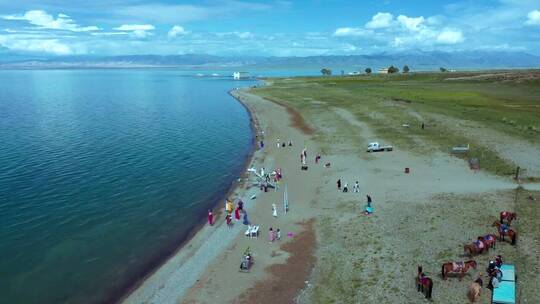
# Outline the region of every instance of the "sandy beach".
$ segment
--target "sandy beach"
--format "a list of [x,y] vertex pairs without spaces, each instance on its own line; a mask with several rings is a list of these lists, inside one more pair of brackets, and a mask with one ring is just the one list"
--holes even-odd
[[[434,301],[438,303],[462,303],[466,301],[465,290],[467,285],[485,266],[479,268],[460,282],[456,279],[442,281],[439,275],[441,262],[462,259],[463,244],[483,234],[495,232],[490,225],[499,210],[517,210],[525,194],[516,195],[514,181],[486,173],[470,170],[466,162],[444,153],[434,152],[427,155],[401,150],[370,154],[364,152],[367,143],[377,139],[371,127],[343,108],[334,108],[317,117],[309,115],[309,122],[304,120],[307,114],[264,99],[245,90],[238,90],[231,93],[247,106],[256,121],[259,135],[263,135],[265,147],[255,152],[249,167],[283,170],[283,178],[277,190],[270,189],[265,194],[252,184],[253,179],[245,177],[231,195],[231,199],[242,198],[251,223],[261,227],[258,239],[244,236],[246,226],[237,221],[231,230],[227,229],[223,215],[218,217],[214,226],[204,226],[193,239],[125,299],[124,303],[331,303],[339,299],[340,303],[422,303],[424,297],[416,291],[413,281],[417,265],[423,265],[426,272],[435,282]],[[249,247],[253,253],[254,263],[249,273],[238,272],[243,251]],[[498,253],[513,258],[522,257],[523,252],[508,244],[500,244]],[[529,253],[537,252],[539,240],[534,235],[523,234],[520,242],[528,243]],[[362,213],[368,193],[373,198],[375,213],[369,217]],[[270,243],[267,234],[270,227],[283,231],[281,240]],[[291,212],[283,213],[283,191],[287,184]],[[308,171],[300,170],[300,152],[306,147]],[[349,192],[338,191],[336,184],[337,179],[348,184]],[[529,257],[526,261],[532,265],[531,271],[540,265],[537,257]],[[490,254],[476,258],[481,265],[486,265]],[[277,147],[278,142],[292,141],[293,146]],[[278,207],[278,217],[272,216],[272,203]],[[314,163],[317,152],[323,155],[320,164]],[[361,186],[358,193],[352,192],[355,181]],[[489,303],[489,296],[483,296],[481,303]],[[538,292],[532,291],[526,298],[534,298]],[[528,190],[537,190],[537,184],[531,184]],[[328,162],[332,165],[327,168],[322,165]],[[410,173],[403,172],[406,167],[410,169]]]
[[[232,199],[241,198],[245,203],[244,207],[252,224],[261,226],[259,239],[251,239],[244,236],[246,226],[236,221],[232,229],[228,230],[222,213],[217,219],[214,226],[205,226],[174,256],[146,280],[130,295],[125,299],[123,303],[152,303],[205,302],[210,303],[217,300],[212,295],[219,295],[220,301],[231,302],[257,282],[269,276],[264,269],[268,266],[283,263],[290,257],[292,251],[306,248],[294,248],[288,251],[279,248],[289,240],[305,238],[302,232],[312,227],[306,222],[317,214],[309,211],[308,203],[316,198],[316,189],[320,182],[324,171],[324,167],[311,165],[308,171],[300,172],[299,154],[307,146],[309,159],[312,163],[318,147],[305,134],[306,130],[298,129],[291,125],[291,114],[282,107],[242,91],[232,91],[233,95],[244,103],[251,111],[258,131],[265,143],[264,149],[256,151],[253,156],[249,167],[272,169],[281,168],[284,176],[277,191],[271,188],[266,194],[253,185],[255,179],[251,178],[241,181],[231,195]],[[252,249],[255,262],[252,271],[248,274],[238,273],[242,253],[248,246]],[[268,244],[268,230],[271,226],[282,231],[282,240],[272,244]],[[285,215],[283,211],[283,190],[286,184],[289,190],[290,212]],[[225,284],[215,288],[203,287],[215,292],[207,293],[200,287],[211,280]],[[284,142],[292,141],[293,147],[277,148],[277,138]],[[278,217],[273,219],[271,207],[274,202],[278,208]],[[312,265],[304,265],[303,269],[306,276],[309,272]],[[314,249],[313,236],[312,241],[305,245]],[[301,285],[291,289],[293,296]],[[231,272],[236,276],[234,280],[228,279]],[[288,232],[293,232],[293,237],[286,236]],[[254,194],[256,199],[250,199]]]

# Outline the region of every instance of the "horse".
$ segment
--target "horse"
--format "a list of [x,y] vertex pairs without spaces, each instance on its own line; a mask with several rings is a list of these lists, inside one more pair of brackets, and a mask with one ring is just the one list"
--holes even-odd
[[488,248],[492,248],[494,249],[496,244],[496,240],[497,240],[496,236],[492,234],[488,234],[488,235],[478,237],[478,240],[483,242],[486,246],[486,251],[487,249]]
[[462,262],[448,262],[443,264],[441,273],[444,280],[446,280],[449,273],[459,273],[459,280],[461,281],[463,277],[468,270],[472,268],[476,269],[477,265],[476,261],[472,260],[468,260],[470,261]]
[[517,232],[509,228],[507,228],[504,232],[502,226],[502,225],[499,221],[495,221],[492,226],[493,227],[497,227],[498,233],[499,233],[499,237],[503,242],[504,240],[504,236],[506,235],[510,237],[512,246],[513,245],[515,245],[517,240]]
[[[470,244],[468,244],[464,245],[464,253],[469,256],[471,256],[471,257],[475,255],[482,254],[484,251],[485,249],[487,252],[487,245],[481,241],[478,241]],[[477,242],[481,242],[482,242],[483,246],[484,247],[480,247],[477,245]]]
[[425,276],[424,274],[421,266],[418,266],[418,273],[416,278],[417,290],[419,292],[425,293],[424,294],[427,299],[431,299],[433,284],[433,282],[431,278]]
[[477,301],[479,299],[482,286],[483,283],[481,277],[478,278],[478,279],[473,282],[469,285],[468,294],[469,299],[471,303],[473,303]]
[[504,219],[505,220],[506,220],[508,224],[509,227],[514,219],[517,219],[517,213],[508,211],[503,211],[501,212],[500,213],[500,223],[502,224]]

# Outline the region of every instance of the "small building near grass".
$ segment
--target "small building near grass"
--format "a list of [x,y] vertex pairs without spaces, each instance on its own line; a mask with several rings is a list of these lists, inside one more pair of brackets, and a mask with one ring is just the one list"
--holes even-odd
[[245,79],[249,78],[249,72],[244,72],[240,71],[238,72],[234,72],[233,74],[233,78],[236,79]]
[[389,68],[380,68],[378,71],[379,74],[389,74]]

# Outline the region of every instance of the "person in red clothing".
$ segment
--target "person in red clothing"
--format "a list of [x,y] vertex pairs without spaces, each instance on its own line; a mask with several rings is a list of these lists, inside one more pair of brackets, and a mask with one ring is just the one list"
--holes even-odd
[[235,209],[235,218],[238,222],[240,219],[240,209],[241,208],[237,207]]
[[212,226],[213,224],[213,214],[210,209],[208,212],[208,224]]

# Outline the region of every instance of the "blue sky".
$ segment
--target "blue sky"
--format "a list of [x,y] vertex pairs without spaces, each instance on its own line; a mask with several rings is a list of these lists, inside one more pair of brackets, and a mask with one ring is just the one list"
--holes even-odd
[[421,1],[417,0],[295,1],[253,1],[231,0],[185,1],[157,0],[151,1],[129,0],[73,0],[69,1],[47,0],[0,0],[0,54],[32,54],[45,56],[68,55],[184,54],[195,53],[229,56],[243,55],[254,56],[300,56],[337,54],[346,55],[423,50],[457,51],[468,50],[522,51],[540,55],[540,0],[441,0]]

